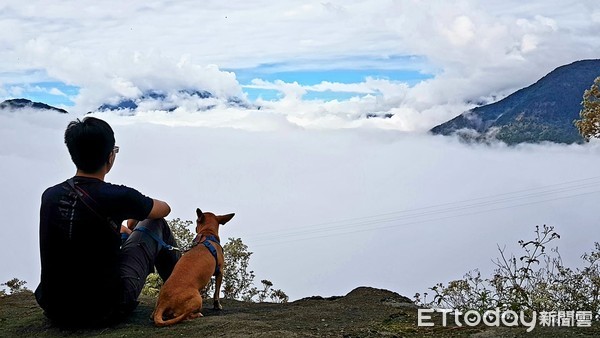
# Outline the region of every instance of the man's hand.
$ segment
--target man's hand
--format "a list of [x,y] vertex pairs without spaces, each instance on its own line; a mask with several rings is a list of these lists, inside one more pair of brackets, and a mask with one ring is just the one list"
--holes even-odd
[[127,222],[127,228],[131,231],[129,232],[133,231],[133,230],[139,222],[138,220],[132,219],[128,219]]
[[121,225],[120,233],[125,233],[125,234],[129,235],[133,232],[132,231],[128,226]]

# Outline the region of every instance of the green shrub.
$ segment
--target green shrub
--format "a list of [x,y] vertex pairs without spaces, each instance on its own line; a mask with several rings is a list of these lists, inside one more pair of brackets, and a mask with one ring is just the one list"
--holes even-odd
[[19,280],[18,278],[14,278],[4,283],[0,284],[0,286],[7,287],[8,289],[8,293],[4,290],[0,290],[0,296],[4,297],[3,296],[25,292],[29,292],[30,290],[26,287],[25,286],[27,282],[25,281]]
[[536,227],[534,240],[518,242],[523,252],[518,258],[512,254],[508,256],[503,248],[498,247],[500,255],[494,262],[496,267],[491,278],[483,279],[478,270],[468,272],[462,279],[450,282],[446,285],[439,283],[430,289],[434,294],[433,300],[427,301],[427,293],[415,295],[415,302],[422,306],[455,309],[464,312],[470,310],[482,311],[498,308],[504,310],[522,311],[526,313],[548,311],[590,311],[597,315],[600,310],[600,267],[598,263],[600,258],[600,244],[596,243],[594,250],[581,256],[585,264],[583,268],[571,268],[564,266],[557,247],[547,250],[548,245],[561,237],[554,231],[554,227],[545,225],[541,228]]
[[[249,263],[252,253],[240,238],[229,238],[227,242],[223,245],[224,255],[223,280],[222,289],[223,297],[227,299],[234,299],[251,302],[255,300],[261,302],[269,299],[273,302],[280,302],[284,303],[289,300],[288,296],[280,289],[272,289],[273,284],[267,280],[262,280],[263,289],[259,291],[254,285],[254,280],[255,276],[254,271],[249,270]],[[189,228],[195,223],[189,220],[185,221],[177,218],[172,220],[168,221],[169,225],[180,248],[184,251],[190,249],[195,235]],[[159,275],[155,273],[150,273],[147,278],[142,293],[143,295],[154,296],[158,295],[163,282]],[[214,277],[211,280],[205,289],[201,291],[203,298],[209,298],[213,296],[214,290]]]

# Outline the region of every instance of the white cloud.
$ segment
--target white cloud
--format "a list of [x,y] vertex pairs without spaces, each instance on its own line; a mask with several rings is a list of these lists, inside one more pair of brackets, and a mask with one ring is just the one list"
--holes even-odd
[[310,92],[332,92],[382,95],[385,98],[398,97],[405,96],[410,87],[406,83],[398,81],[392,81],[385,79],[379,79],[371,77],[367,77],[363,82],[357,83],[344,83],[324,81],[318,84],[312,85],[301,85],[296,82],[290,83],[278,80],[272,82],[259,79],[252,80],[250,85],[243,86],[247,88],[275,90],[280,92],[285,96],[291,96],[300,98]]
[[142,95],[143,91],[138,88],[130,81],[119,77],[114,77],[110,82],[110,86],[116,93],[119,97],[132,98],[136,98],[141,95]]
[[9,87],[7,92],[11,95],[17,97],[22,95],[25,90],[25,88],[21,86],[12,86],[10,87]]
[[537,48],[538,42],[538,40],[536,36],[532,35],[524,35],[522,38],[521,45],[521,49],[520,47],[521,52],[525,54],[533,51]]
[[[573,2],[555,1],[534,2],[506,1],[479,2],[466,0],[455,2],[433,1],[369,1],[313,3],[294,0],[279,2],[260,1],[249,4],[239,2],[198,6],[183,1],[176,4],[158,1],[149,6],[146,2],[109,2],[102,6],[90,1],[81,1],[76,8],[59,3],[32,1],[27,3],[11,0],[5,3],[0,19],[5,31],[15,32],[0,39],[5,48],[0,51],[0,73],[42,70],[51,78],[82,87],[75,110],[82,111],[93,109],[120,91],[145,90],[151,87],[167,88],[193,86],[223,94],[240,96],[241,90],[233,74],[222,72],[219,68],[244,68],[267,64],[285,64],[288,70],[379,67],[386,68],[392,66],[385,58],[415,55],[428,63],[414,63],[410,65],[424,71],[441,70],[425,87],[446,88],[446,94],[418,102],[432,102],[428,107],[402,107],[420,110],[434,108],[444,97],[448,104],[520,88],[532,83],[557,66],[579,59],[597,57],[598,41],[593,17],[595,2],[591,0]],[[405,61],[398,61],[397,69],[403,69]]]
[[453,45],[460,46],[464,46],[470,42],[474,38],[475,34],[475,27],[473,23],[470,18],[464,15],[462,15],[454,19],[450,27],[441,31],[449,40]]
[[[599,146],[523,146],[518,148],[467,146],[448,138],[409,135],[400,131],[423,131],[472,107],[468,102],[498,98],[532,83],[556,67],[579,59],[596,58],[599,49],[597,1],[432,1],[330,1],[324,4],[299,0],[207,3],[154,1],[79,1],[75,7],[62,2],[5,0],[0,15],[0,30],[11,33],[0,36],[0,93],[34,90],[34,82],[57,81],[81,88],[73,112],[85,112],[121,95],[132,97],[149,90],[175,91],[186,88],[207,90],[221,97],[244,96],[234,73],[221,70],[272,65],[272,71],[351,69],[412,69],[436,75],[411,87],[398,81],[371,78],[349,84],[332,81],[311,85],[256,79],[250,86],[282,91],[281,100],[256,102],[261,109],[233,109],[216,100],[214,110],[202,111],[196,102],[174,95],[179,108],[168,114],[150,103],[134,117],[123,117],[113,113],[99,114],[114,125],[122,151],[110,180],[140,188],[143,192],[172,202],[175,217],[192,218],[196,206],[217,212],[237,212],[236,220],[223,229],[225,237],[248,238],[258,276],[266,276],[295,298],[315,294],[341,294],[360,284],[386,287],[410,295],[440,281],[457,278],[469,269],[488,266],[496,245],[530,237],[532,226],[545,223],[559,225],[564,256],[575,258],[593,245],[590,234],[597,225],[594,200],[583,196],[506,209],[405,224],[397,219],[382,223],[391,227],[353,234],[329,229],[325,237],[306,241],[318,223],[369,216],[543,186],[596,175]],[[60,117],[30,113],[0,116],[0,210],[4,216],[5,246],[0,246],[0,256],[18,260],[0,259],[0,282],[16,276],[34,283],[38,277],[37,220],[39,197],[44,188],[67,177],[74,170],[62,143],[62,134],[70,116]],[[308,233],[282,246],[276,237],[260,241],[255,236],[294,229]],[[357,92],[347,100],[306,100],[309,91]],[[391,118],[356,119],[369,113],[395,115]],[[355,267],[368,265],[379,274],[363,274]],[[23,176],[32,168],[44,167],[43,175]],[[389,269],[390,256],[394,258],[395,269]]]
[[283,94],[283,99],[289,101],[299,101],[308,91],[306,87],[297,83],[299,82],[288,83],[281,80],[277,80],[273,82],[266,81],[259,79],[253,79],[251,83],[253,83],[246,88],[253,88],[264,89],[277,90]]
[[[457,103],[451,103],[436,104],[429,102],[425,104],[418,102],[420,89],[414,89],[401,82],[382,79],[376,79],[368,77],[364,82],[351,84],[324,82],[314,85],[303,86],[297,83],[286,83],[282,81],[271,82],[258,79],[253,80],[251,85],[245,87],[278,90],[284,98],[269,101],[259,100],[255,103],[261,107],[261,111],[251,114],[260,114],[265,111],[277,112],[288,116],[289,121],[305,128],[353,128],[363,126],[404,131],[426,131],[432,126],[471,108],[473,104]],[[309,91],[322,92],[331,91],[357,93],[353,97],[347,100],[302,100],[302,96],[306,95]],[[381,118],[366,120],[367,115],[376,115],[383,117],[387,114],[395,115],[389,119]]]
[[64,93],[64,92],[57,88],[55,87],[53,87],[48,90],[48,92],[49,94],[57,96],[63,96],[67,97],[68,95]]
[[[245,130],[217,127],[205,122],[245,112],[227,114],[215,114],[206,120],[192,114],[170,117],[150,112],[131,118],[109,113],[96,115],[112,123],[120,149],[116,165],[107,178],[111,182],[130,185],[153,197],[167,200],[173,208],[172,218],[193,219],[195,207],[219,213],[236,212],[236,218],[221,229],[222,238],[241,237],[254,253],[251,260],[257,279],[268,278],[294,298],[316,295],[342,295],[360,284],[388,288],[409,296],[439,282],[461,277],[462,273],[474,268],[491,269],[490,259],[496,256],[496,243],[516,250],[516,240],[531,238],[535,225],[554,224],[562,237],[559,243],[566,264],[579,262],[579,255],[592,248],[597,221],[595,203],[600,184],[596,169],[600,164],[600,143],[583,146],[545,145],[515,147],[463,145],[452,138],[425,136],[373,129],[368,126],[350,130],[305,130],[271,116],[263,120],[263,129]],[[39,198],[44,189],[75,173],[62,139],[65,126],[74,117],[30,112],[21,114],[0,114],[0,186],[0,211],[4,216],[1,229],[5,236],[0,256],[15,259],[0,259],[0,282],[15,277],[27,280],[32,288],[39,279],[38,226]],[[42,174],[31,176],[28,172],[31,167],[44,167]],[[245,116],[252,120],[247,126],[260,126],[260,117]],[[366,266],[379,273],[366,273],[356,266]],[[555,184],[580,180],[570,184]]]

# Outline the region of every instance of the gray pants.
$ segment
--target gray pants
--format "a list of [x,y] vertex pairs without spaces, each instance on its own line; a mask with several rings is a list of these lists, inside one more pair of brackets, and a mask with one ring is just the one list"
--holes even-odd
[[[120,314],[121,316],[130,314],[136,307],[139,302],[137,300],[143,288],[147,276],[154,271],[154,267],[164,281],[166,281],[173,269],[181,254],[178,250],[169,250],[165,248],[153,238],[150,234],[140,231],[134,230],[124,243],[121,248],[120,271],[123,291]],[[157,219],[155,220],[146,220],[138,224],[136,228],[142,226],[146,228],[167,244],[177,246],[175,239],[167,223],[164,219]]]

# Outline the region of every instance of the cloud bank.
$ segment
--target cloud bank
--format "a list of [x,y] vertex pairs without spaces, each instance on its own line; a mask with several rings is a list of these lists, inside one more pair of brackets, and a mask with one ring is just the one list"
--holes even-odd
[[[227,4],[157,1],[150,4],[140,1],[98,3],[85,0],[74,6],[64,3],[52,3],[36,0],[27,2],[8,0],[0,8],[0,28],[11,33],[0,36],[0,96],[7,98],[15,95],[29,83],[34,91],[36,83],[53,81],[80,88],[76,95],[68,94],[75,106],[69,109],[79,113],[97,109],[99,105],[150,90],[173,91],[183,89],[206,90],[223,97],[234,96],[244,98],[243,88],[271,88],[281,93],[275,103],[260,103],[265,107],[271,106],[279,114],[319,110],[323,116],[310,122],[332,127],[331,120],[346,119],[339,111],[361,115],[379,113],[399,115],[396,122],[384,124],[397,130],[424,131],[470,108],[467,102],[489,102],[532,83],[556,67],[581,59],[596,58],[599,44],[596,34],[600,26],[599,13],[594,1],[536,1],[523,4],[517,0],[482,2],[466,0],[450,3],[443,1],[346,1],[310,2],[293,0],[274,3],[269,1],[233,2]],[[288,71],[370,70],[417,71],[432,77],[413,85],[383,77],[369,78],[353,83],[343,83],[333,78],[324,78],[318,85],[262,79],[260,74]],[[342,99],[312,100],[303,95],[306,91],[321,92],[356,93]],[[257,74],[256,80],[239,82],[235,72]],[[44,87],[49,95],[61,97],[61,88]],[[347,122],[336,127],[347,127]]]
[[[195,207],[218,213],[236,212],[236,218],[222,229],[222,238],[241,237],[253,252],[252,267],[259,279],[268,278],[295,299],[312,295],[341,295],[360,285],[388,288],[409,296],[438,282],[451,280],[474,268],[491,269],[490,259],[496,256],[496,244],[506,245],[509,250],[517,250],[516,240],[532,238],[534,225],[554,224],[562,237],[559,243],[566,264],[575,265],[583,252],[592,248],[597,225],[596,198],[600,192],[600,178],[594,168],[600,165],[599,145],[532,145],[516,147],[464,145],[451,138],[420,135],[362,127],[342,130],[290,128],[285,122],[259,131],[257,121],[248,124],[253,128],[227,128],[188,123],[171,124],[143,121],[140,116],[130,117],[106,113],[96,115],[112,123],[120,149],[116,165],[106,180],[135,187],[147,195],[168,201],[174,210],[170,216],[193,220]],[[63,130],[72,116],[36,113],[16,114],[0,114],[0,140],[4,146],[0,150],[0,211],[5,216],[0,229],[5,235],[0,251],[0,282],[15,277],[27,280],[33,288],[39,279],[38,226],[39,199],[44,189],[71,176],[75,171],[62,140]]]
[[[74,105],[66,108],[77,116],[123,98],[135,98],[149,91],[207,90],[219,98],[209,110],[176,95],[170,99],[180,107],[169,112],[158,106],[142,105],[135,114],[96,113],[114,126],[121,152],[109,180],[138,188],[146,194],[171,202],[174,217],[192,219],[196,207],[220,213],[237,212],[236,218],[223,229],[223,237],[242,237],[254,253],[253,266],[258,278],[268,278],[294,298],[317,294],[343,294],[360,284],[391,289],[410,296],[438,282],[458,278],[469,269],[490,267],[489,259],[496,256],[496,246],[531,237],[534,225],[553,224],[562,236],[560,244],[566,263],[575,262],[583,251],[591,249],[597,221],[595,197],[598,192],[598,145],[466,146],[451,138],[428,136],[420,133],[478,104],[493,101],[534,82],[558,66],[578,60],[598,57],[600,16],[596,1],[440,1],[259,1],[226,3],[185,1],[78,1],[76,6],[65,2],[5,0],[0,6],[0,30],[11,33],[0,36],[0,99],[37,94],[70,100]],[[69,177],[74,170],[61,139],[66,124],[75,117],[32,113],[0,113],[0,210],[6,219],[0,226],[6,237],[0,253],[0,282],[17,276],[36,286],[39,266],[37,229],[39,198],[45,188]],[[335,76],[308,83],[279,75],[311,73],[336,74],[355,70],[376,75],[346,82]],[[247,98],[245,89],[277,92],[276,98],[259,98],[243,109],[226,104],[229,97]],[[333,99],[311,99],[314,92],[345,94]],[[393,75],[404,72],[423,75],[416,80]]]

